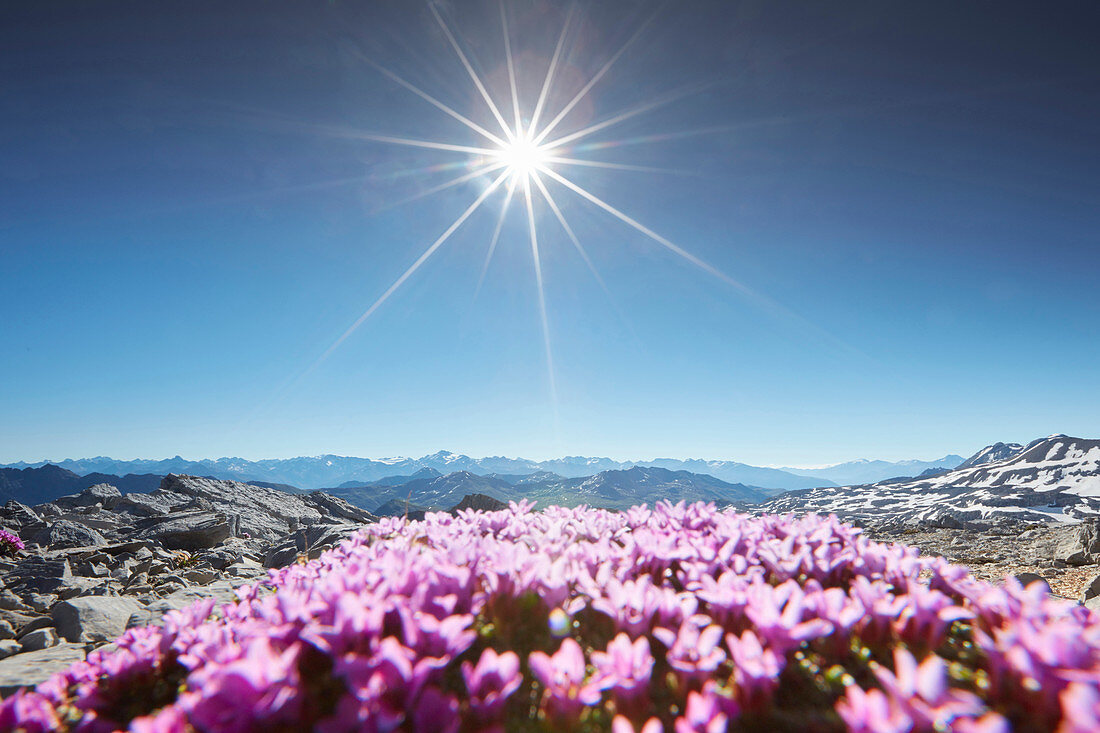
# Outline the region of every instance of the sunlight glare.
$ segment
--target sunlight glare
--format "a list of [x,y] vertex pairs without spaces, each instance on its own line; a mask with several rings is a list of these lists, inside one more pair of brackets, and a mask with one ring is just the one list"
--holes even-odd
[[547,146],[538,145],[529,135],[520,133],[516,135],[512,141],[500,147],[497,155],[502,163],[506,165],[514,180],[521,183],[534,173],[546,167],[552,156]]

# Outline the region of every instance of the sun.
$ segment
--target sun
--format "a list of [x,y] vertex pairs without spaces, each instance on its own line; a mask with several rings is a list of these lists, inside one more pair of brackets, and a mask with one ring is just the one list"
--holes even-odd
[[575,4],[567,12],[552,57],[547,61],[542,87],[524,88],[518,83],[506,4],[501,0],[500,8],[510,104],[499,107],[434,1],[427,5],[495,123],[486,128],[374,60],[359,54],[366,63],[478,136],[474,144],[355,132],[359,139],[467,156],[466,173],[428,189],[409,200],[425,197],[477,179],[487,181],[476,198],[305,372],[314,370],[401,287],[492,195],[503,190],[503,199],[478,282],[479,290],[501,237],[504,222],[513,201],[525,210],[552,403],[557,403],[550,333],[543,279],[536,205],[547,207],[600,286],[611,294],[553,193],[563,193],[594,206],[689,263],[730,284],[755,301],[760,297],[736,280],[648,227],[578,184],[573,178],[578,168],[663,173],[668,170],[578,156],[598,149],[705,133],[712,129],[593,144],[585,139],[642,114],[674,102],[702,88],[697,86],[675,91],[572,131],[556,132],[562,123],[568,124],[570,114],[638,38],[652,19],[643,23],[627,41],[613,53],[568,102],[554,111],[551,92],[557,70],[570,52],[565,45],[573,24]]
[[502,145],[496,155],[500,162],[504,164],[513,181],[521,184],[527,181],[530,176],[545,170],[550,163],[553,156],[551,149],[545,145],[540,145],[533,136],[526,133],[520,133]]

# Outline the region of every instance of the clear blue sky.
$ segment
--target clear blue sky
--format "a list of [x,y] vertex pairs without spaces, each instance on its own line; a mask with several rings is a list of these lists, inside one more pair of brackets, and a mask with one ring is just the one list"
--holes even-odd
[[[820,464],[856,458],[928,458],[1057,432],[1100,437],[1100,52],[1094,3],[988,3],[581,2],[566,46],[560,84],[579,89],[655,10],[657,17],[560,126],[567,133],[692,84],[703,90],[595,134],[587,141],[636,141],[583,152],[589,159],[673,169],[675,173],[573,168],[571,179],[751,289],[746,295],[558,187],[554,195],[608,286],[605,294],[545,206],[536,208],[558,399],[551,396],[525,219],[510,213],[483,288],[473,297],[501,201],[491,199],[410,280],[312,371],[310,367],[485,187],[482,177],[417,202],[400,202],[458,174],[419,168],[466,161],[464,155],[360,140],[356,132],[480,144],[478,136],[364,63],[368,55],[481,125],[494,123],[425,4],[393,0],[371,3],[163,2],[4,3],[0,19],[0,461],[90,456],[284,457],[328,452],[363,456],[418,455],[445,449],[477,455],[731,458],[757,464]],[[566,3],[525,0],[509,5],[521,91],[530,105],[565,20]],[[441,7],[502,106],[509,104],[497,4],[463,1]],[[639,137],[711,130],[647,143]]]

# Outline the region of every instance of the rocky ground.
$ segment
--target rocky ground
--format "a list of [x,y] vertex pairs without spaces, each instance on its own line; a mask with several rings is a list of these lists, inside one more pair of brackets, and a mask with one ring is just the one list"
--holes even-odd
[[946,526],[935,526],[926,522],[912,524],[866,521],[863,525],[868,536],[878,541],[902,543],[918,547],[925,554],[944,557],[951,562],[967,566],[976,577],[1000,584],[1010,575],[1019,578],[1026,585],[1038,579],[1044,581],[1054,595],[1079,601],[1100,611],[1100,524],[1092,522],[1071,525],[1043,524],[1006,521],[986,524],[976,523],[948,522]]
[[335,497],[319,492],[302,496],[228,481],[169,475],[152,494],[122,494],[113,486],[97,485],[79,494],[30,508],[11,500],[0,511],[0,525],[18,535],[27,547],[15,556],[0,559],[0,696],[42,680],[96,648],[112,641],[129,627],[157,623],[165,613],[206,597],[233,601],[236,586],[266,577],[267,569],[317,555],[376,517]]

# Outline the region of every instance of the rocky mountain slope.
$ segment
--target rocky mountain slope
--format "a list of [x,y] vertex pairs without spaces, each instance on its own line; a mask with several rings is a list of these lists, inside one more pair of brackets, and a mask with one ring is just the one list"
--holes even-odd
[[982,450],[957,469],[940,474],[916,479],[837,488],[822,488],[788,493],[767,503],[764,508],[769,511],[824,512],[850,517],[913,523],[925,522],[945,526],[960,526],[966,522],[994,522],[1004,520],[1031,522],[1073,522],[1100,517],[1100,441],[1055,435],[1022,446],[998,444]]

